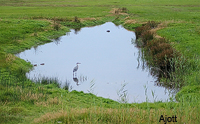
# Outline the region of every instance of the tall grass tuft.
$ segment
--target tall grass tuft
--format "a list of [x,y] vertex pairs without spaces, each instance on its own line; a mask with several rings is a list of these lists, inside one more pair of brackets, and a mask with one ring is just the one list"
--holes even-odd
[[159,23],[154,21],[148,21],[147,23],[142,25],[143,26],[137,27],[135,30],[137,40],[140,36],[141,37],[144,37],[140,35],[143,35],[141,34],[148,31],[157,27]]
[[141,35],[142,33],[146,31],[151,29],[151,27],[147,25],[143,25],[145,26],[138,27],[135,29],[136,39],[138,39]]
[[128,94],[126,89],[125,88],[127,84],[128,83],[123,83],[125,84],[121,84],[121,88],[117,91],[118,98],[119,96],[118,102],[123,103],[128,103]]
[[59,89],[61,86],[61,82],[58,78],[54,77],[48,77],[42,76],[44,77],[39,77],[31,80],[34,82],[37,84],[37,83],[45,85],[51,84],[55,84]]
[[121,10],[123,13],[127,13],[128,11],[129,10],[125,7],[122,7]]
[[63,89],[68,90],[68,91],[72,89],[72,86],[70,86],[70,83],[67,79],[64,84]]
[[145,25],[150,27],[152,30],[152,28],[156,28],[157,27],[159,23],[154,21],[148,21]]
[[54,17],[54,21],[53,26],[54,30],[58,31],[60,29],[61,25],[57,22],[55,18]]
[[119,14],[128,13],[128,9],[126,7],[122,7],[122,8],[115,9],[114,12],[115,14]]
[[163,38],[159,38],[161,39],[154,39],[150,42],[147,43],[145,47],[145,49],[149,50],[148,51],[148,53],[153,59],[153,63],[154,63],[160,67],[162,71],[164,69],[168,70],[172,69],[173,64],[174,65],[173,61],[170,61],[174,58],[179,56],[179,54],[176,50],[171,47],[169,43],[167,43],[167,41]]
[[79,23],[80,23],[80,21],[78,17],[76,15],[74,18],[74,22]]
[[153,39],[153,32],[149,31],[146,31],[141,34],[143,45],[146,46],[147,42]]

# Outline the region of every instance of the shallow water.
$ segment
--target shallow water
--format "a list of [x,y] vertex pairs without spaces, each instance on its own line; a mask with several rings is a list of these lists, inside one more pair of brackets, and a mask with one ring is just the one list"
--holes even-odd
[[[154,86],[155,79],[149,73],[148,69],[143,70],[142,68],[138,68],[138,57],[139,49],[135,47],[132,43],[135,39],[135,33],[127,30],[120,26],[115,26],[112,22],[108,22],[104,24],[99,26],[82,28],[79,32],[72,30],[65,35],[61,37],[53,42],[42,45],[36,48],[32,48],[21,53],[17,55],[21,58],[29,61],[33,64],[37,64],[31,72],[27,74],[29,78],[32,78],[40,76],[53,77],[58,77],[63,83],[67,80],[73,88],[71,90],[83,91],[86,92],[91,92],[96,95],[99,96],[112,99],[117,101],[120,100],[120,95],[123,95],[123,91],[125,91],[126,97],[129,103],[134,102],[145,102],[147,98],[151,102],[160,100],[165,101],[169,98],[169,91],[162,87]],[[81,63],[78,68],[77,75],[73,77],[73,69],[76,65],[77,61]],[[155,95],[153,99],[152,92],[153,91]],[[39,64],[44,63],[44,66]],[[111,32],[107,32],[108,29]],[[78,86],[77,83],[77,78],[78,80]]]

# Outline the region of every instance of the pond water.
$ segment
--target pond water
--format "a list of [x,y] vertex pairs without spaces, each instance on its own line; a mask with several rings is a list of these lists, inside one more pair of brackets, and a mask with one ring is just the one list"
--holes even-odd
[[[101,97],[108,98],[118,101],[122,101],[121,98],[123,98],[130,103],[135,102],[144,102],[148,99],[149,102],[158,101],[164,101],[168,100],[169,96],[169,91],[165,88],[156,86],[155,83],[156,79],[149,74],[149,70],[147,69],[138,68],[139,61],[138,60],[139,49],[131,43],[136,39],[134,32],[127,30],[121,26],[117,26],[110,22],[98,26],[81,28],[80,32],[72,29],[71,32],[66,33],[66,35],[59,38],[50,43],[45,44],[25,51],[18,54],[17,56],[25,60],[30,61],[34,65],[35,63],[34,69],[27,74],[28,77],[32,79],[36,77],[57,77],[62,83],[63,86],[66,81],[70,84],[72,90],[82,91],[86,93],[90,92],[96,95]],[[80,64],[77,72],[73,77],[73,69],[78,61]],[[152,92],[155,94],[153,99]]]

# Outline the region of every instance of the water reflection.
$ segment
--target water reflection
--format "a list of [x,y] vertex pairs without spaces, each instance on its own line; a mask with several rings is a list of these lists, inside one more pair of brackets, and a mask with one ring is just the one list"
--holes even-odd
[[82,75],[78,77],[74,77],[73,75],[73,80],[76,84],[77,86],[84,82],[87,82],[87,76],[82,76]]
[[[37,64],[31,72],[27,74],[30,78],[32,78],[38,75],[43,75],[46,77],[57,77],[63,82],[67,81],[67,85],[71,84],[72,90],[87,92],[92,92],[98,96],[99,96],[116,100],[120,99],[117,93],[123,85],[123,89],[127,91],[126,92],[129,102],[142,102],[146,101],[147,94],[149,101],[154,101],[154,98],[152,96],[152,91],[155,91],[155,95],[157,96],[157,100],[166,101],[169,97],[169,93],[167,90],[165,93],[165,88],[154,85],[155,77],[151,75],[150,69],[145,67],[147,66],[139,60],[138,55],[142,57],[142,52],[136,47],[131,43],[135,40],[135,33],[127,30],[120,26],[116,27],[113,23],[109,22],[99,26],[82,28],[78,33],[77,30],[72,30],[64,36],[61,37],[53,42],[42,45],[37,47],[37,50],[32,49],[24,51],[18,55],[19,57],[29,61],[33,64]],[[81,65],[78,69],[78,73],[73,75],[72,76],[73,67],[75,62],[81,62]],[[40,63],[44,63],[46,64],[40,67]],[[111,32],[107,33],[108,28]],[[146,85],[147,90],[143,89]],[[127,84],[124,86],[123,84]]]
[[82,31],[81,30],[80,28],[76,28],[75,30],[74,28],[74,32],[77,36],[78,32]]
[[77,87],[79,84],[80,86],[79,81],[77,77],[73,77],[73,81],[76,82]]
[[59,37],[53,40],[56,45],[59,45],[61,41],[61,38]]

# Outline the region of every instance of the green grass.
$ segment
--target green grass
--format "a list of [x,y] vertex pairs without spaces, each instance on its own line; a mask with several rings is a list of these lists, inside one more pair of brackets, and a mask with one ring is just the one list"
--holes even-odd
[[[117,0],[78,0],[74,1],[64,0],[60,1],[54,0],[0,0],[0,80],[0,123],[26,123],[56,123],[60,122],[65,123],[151,123],[158,123],[160,116],[165,115],[169,116],[176,115],[179,123],[199,123],[200,117],[199,95],[200,73],[199,61],[200,53],[199,47],[200,35],[200,12],[199,8],[200,4],[199,0],[123,0],[125,1]],[[35,83],[25,78],[25,73],[29,71],[32,67],[31,63],[25,61],[13,55],[27,49],[49,42],[54,38],[64,35],[71,28],[77,28],[102,24],[108,21],[112,21],[118,25],[122,24],[127,29],[132,30],[148,21],[155,21],[160,23],[160,28],[156,33],[170,41],[170,44],[184,56],[190,65],[185,67],[188,74],[179,77],[187,85],[177,93],[176,98],[178,102],[159,102],[151,103],[145,102],[140,104],[136,103],[132,104],[122,104],[109,99],[105,99],[94,95],[75,91],[70,92],[60,88],[55,84],[45,84]],[[109,12],[114,8],[124,8],[128,10],[126,14],[115,14]],[[74,17],[78,17],[79,21],[74,23]],[[51,81],[53,79],[46,79]]]
[[199,56],[200,54],[200,49],[199,51],[200,45],[196,43],[199,41],[200,41],[200,36],[199,38],[200,32],[200,25],[198,24],[188,23],[184,22],[186,23],[171,23],[167,25],[167,27],[158,31],[158,34],[171,40],[170,41],[172,44],[173,42],[174,47],[181,51],[184,55],[189,56],[191,58],[196,55],[197,56]]
[[[96,96],[90,93],[86,93],[75,91],[70,92],[66,90],[57,87],[55,83],[49,84],[32,83],[31,81],[27,80],[13,82],[17,79],[8,73],[5,72],[1,73],[0,98],[1,103],[0,112],[1,116],[0,117],[1,123],[55,123],[59,122],[66,123],[134,123],[157,123],[161,115],[166,115],[170,116],[175,115],[179,118],[176,120],[180,123],[190,122],[189,123],[199,123],[199,112],[200,108],[197,104],[199,103],[199,97],[189,98],[190,95],[186,96],[182,95],[184,91],[188,93],[198,92],[198,88],[193,87],[189,88],[190,92],[186,89],[180,93],[179,103],[171,102],[159,102],[151,103],[145,102],[140,104],[136,103],[130,104],[122,104],[112,100]],[[183,100],[190,98],[190,102],[185,101]]]
[[175,22],[168,24],[166,28],[162,29],[157,32],[160,36],[165,37],[169,40],[172,46],[181,52],[181,54],[185,56],[187,60],[187,61],[190,65],[187,68],[188,73],[184,76],[186,84],[187,85],[199,85],[200,83],[199,79],[197,78],[200,76],[199,71],[199,67],[200,63],[199,59],[200,55],[200,51],[199,49],[200,47],[198,43],[200,40],[199,34],[200,34],[199,24],[178,22],[179,23],[173,23]]

